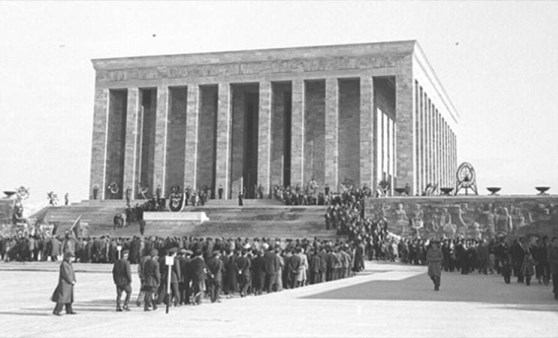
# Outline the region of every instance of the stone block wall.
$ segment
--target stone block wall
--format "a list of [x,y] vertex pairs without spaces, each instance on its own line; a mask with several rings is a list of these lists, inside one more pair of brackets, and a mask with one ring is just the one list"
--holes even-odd
[[96,87],[95,94],[93,128],[92,142],[91,165],[89,195],[90,200],[94,198],[94,190],[96,186],[98,189],[98,194],[97,198],[102,199],[105,195],[105,180],[106,166],[105,153],[107,142],[107,128],[109,92],[107,89]]
[[338,134],[339,142],[339,167],[338,174],[340,183],[347,181],[360,186],[360,88],[360,81],[357,79],[350,80],[343,80],[339,81],[339,130]]
[[183,189],[185,162],[186,134],[187,102],[187,87],[182,86],[178,87],[171,87],[169,90],[169,102],[168,123],[167,142],[165,190],[165,194],[170,193],[172,186],[178,185]]

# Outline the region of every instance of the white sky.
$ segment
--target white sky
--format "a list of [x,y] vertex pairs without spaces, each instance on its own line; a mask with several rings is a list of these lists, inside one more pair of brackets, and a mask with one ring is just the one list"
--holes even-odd
[[558,191],[558,143],[555,135],[558,125],[557,97],[558,77],[558,2],[303,2],[4,2],[0,0],[0,190],[11,190],[22,184],[31,188],[30,203],[46,203],[46,193],[53,189],[61,197],[68,191],[72,200],[85,199],[88,194],[93,112],[94,75],[90,59],[96,58],[355,43],[417,39],[461,116],[458,144],[458,162],[469,161],[476,167],[480,193],[485,195],[487,186],[502,186],[502,194],[532,194],[536,185],[552,186],[551,192]]

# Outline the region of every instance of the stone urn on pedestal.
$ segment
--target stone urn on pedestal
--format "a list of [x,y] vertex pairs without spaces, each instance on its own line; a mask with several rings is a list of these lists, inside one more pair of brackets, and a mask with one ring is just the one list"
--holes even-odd
[[549,187],[542,186],[538,186],[534,188],[538,191],[539,191],[539,194],[537,195],[547,195],[547,193],[546,192],[551,188]]
[[494,196],[498,196],[498,192],[502,189],[499,187],[487,187],[487,189],[491,194],[489,195]]

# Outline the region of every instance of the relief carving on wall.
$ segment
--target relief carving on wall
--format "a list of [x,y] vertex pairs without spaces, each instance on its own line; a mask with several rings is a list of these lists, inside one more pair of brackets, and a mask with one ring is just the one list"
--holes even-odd
[[373,219],[380,219],[384,216],[388,223],[388,230],[397,235],[405,237],[436,238],[454,238],[459,237],[479,239],[504,235],[539,234],[551,235],[558,232],[558,203],[551,202],[541,203],[526,200],[513,203],[499,202],[488,203],[486,200],[477,202],[455,203],[450,200],[442,203],[416,202],[401,202],[388,203],[384,201],[376,203],[372,200],[371,204],[367,211],[367,217]]
[[294,73],[361,69],[394,68],[400,60],[407,55],[371,55],[359,56],[285,60],[205,65],[177,66],[165,66],[146,68],[111,70],[97,70],[97,80],[104,82],[118,82],[132,80],[148,80],[168,78],[216,77],[221,76],[273,74],[278,73]]

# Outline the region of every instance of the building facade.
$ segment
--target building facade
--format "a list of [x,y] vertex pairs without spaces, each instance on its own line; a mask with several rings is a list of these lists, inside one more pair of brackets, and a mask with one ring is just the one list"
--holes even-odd
[[274,185],[303,187],[313,178],[322,188],[327,184],[333,192],[343,183],[373,187],[383,180],[391,182],[391,189],[408,185],[414,194],[422,193],[428,183],[454,187],[457,164],[456,151],[458,114],[416,40],[394,42],[176,55],[100,59],[92,60],[96,75],[90,192],[96,191],[100,198],[123,198],[125,189],[131,189],[133,198],[143,191],[151,194],[159,189],[165,196],[174,187],[200,189],[223,190],[225,198],[234,198],[242,185],[250,198],[257,185],[268,195]]

